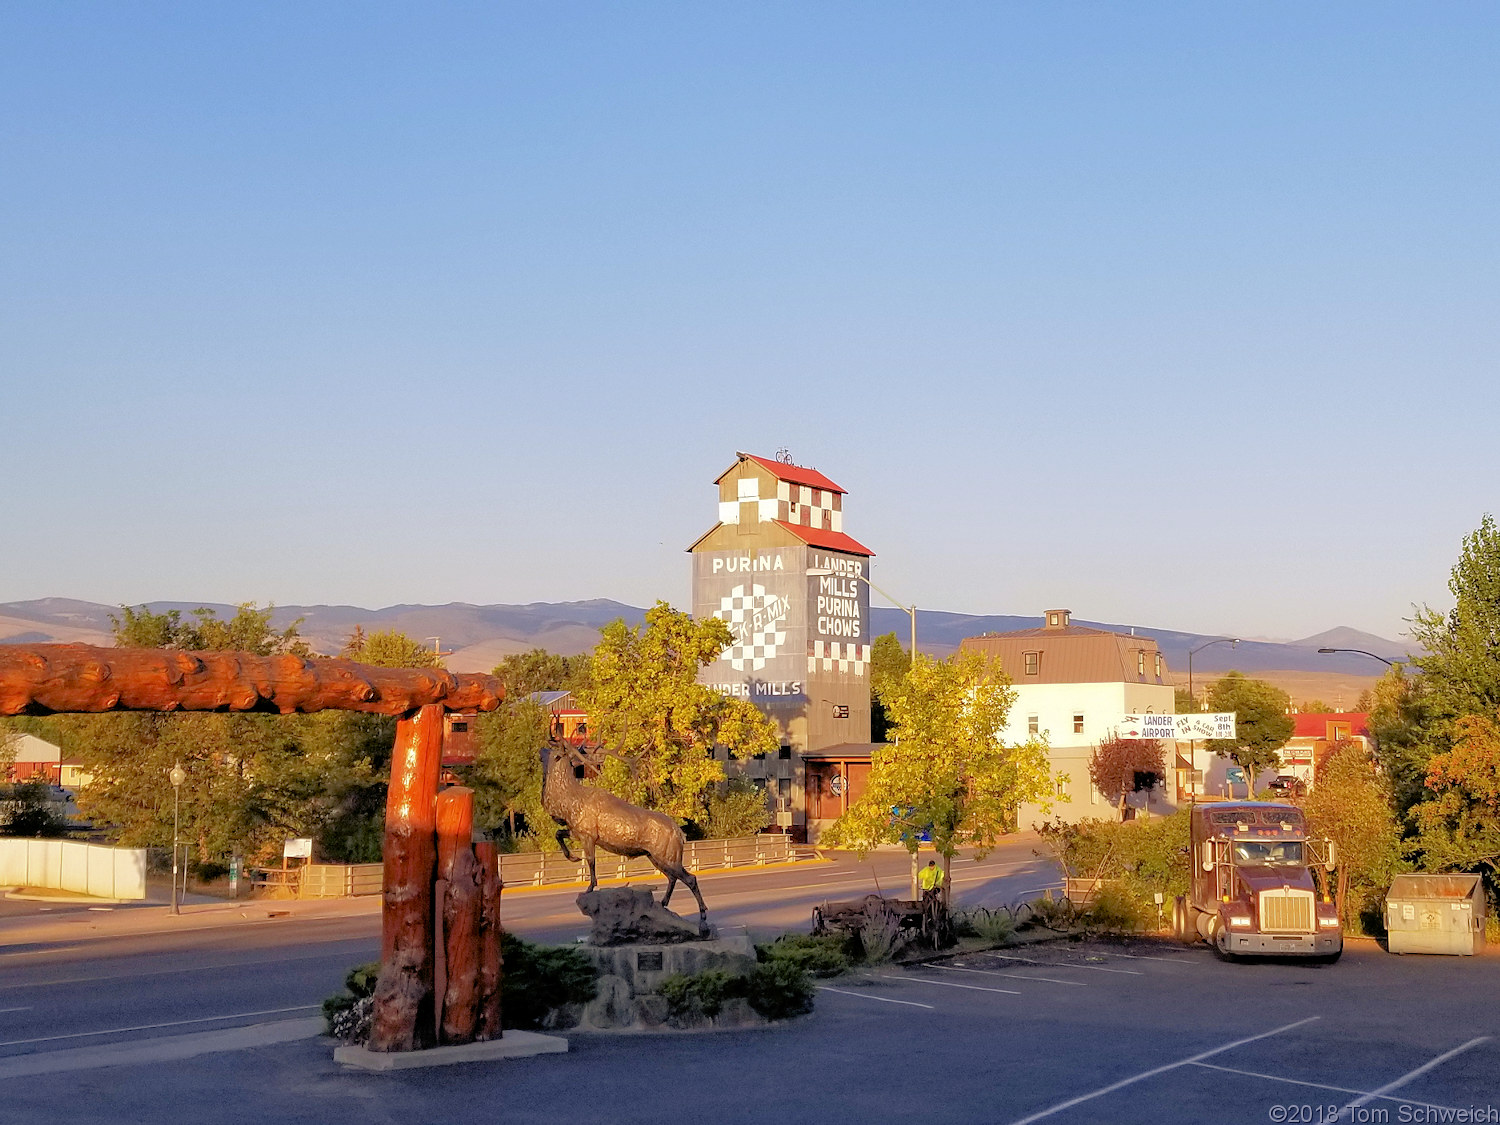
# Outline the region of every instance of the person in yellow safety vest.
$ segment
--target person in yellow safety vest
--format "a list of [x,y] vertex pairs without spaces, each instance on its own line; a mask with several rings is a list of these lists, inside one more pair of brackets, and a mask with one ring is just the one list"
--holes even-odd
[[922,868],[919,874],[918,881],[919,887],[924,897],[929,894],[937,892],[942,883],[942,871],[937,865],[935,860],[931,860],[926,867]]

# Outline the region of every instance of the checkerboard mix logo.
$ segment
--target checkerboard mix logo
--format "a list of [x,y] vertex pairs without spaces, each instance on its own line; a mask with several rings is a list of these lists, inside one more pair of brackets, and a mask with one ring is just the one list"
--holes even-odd
[[751,671],[763,669],[768,660],[777,656],[779,648],[786,643],[787,635],[782,626],[790,608],[789,598],[778,595],[768,596],[766,588],[757,584],[735,586],[729,594],[720,599],[720,607],[716,615],[728,624],[734,636],[734,643],[721,655],[735,670]]

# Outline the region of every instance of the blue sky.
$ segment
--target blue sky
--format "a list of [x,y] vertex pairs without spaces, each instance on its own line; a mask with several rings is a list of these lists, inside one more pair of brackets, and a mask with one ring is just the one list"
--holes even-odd
[[875,580],[922,608],[1029,615],[1067,605],[1081,617],[1200,631],[1297,638],[1341,623],[1395,637],[1414,603],[1447,604],[1446,581],[1463,539],[1496,504],[1500,262],[1500,6],[1406,4],[72,4],[52,1],[0,7],[0,601],[60,595],[114,603],[161,599],[353,604],[688,599],[687,546],[715,520],[714,478],[741,451],[789,450],[848,489],[846,529],[876,551]]

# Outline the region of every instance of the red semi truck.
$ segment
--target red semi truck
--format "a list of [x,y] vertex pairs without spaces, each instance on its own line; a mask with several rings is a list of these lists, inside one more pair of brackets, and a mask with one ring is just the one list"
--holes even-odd
[[1294,805],[1266,802],[1238,801],[1197,804],[1191,812],[1190,893],[1175,900],[1173,917],[1177,937],[1190,944],[1201,938],[1224,956],[1276,956],[1313,958],[1328,962],[1336,961],[1342,952],[1342,935],[1336,906],[1318,893],[1310,867],[1333,868],[1335,859],[1332,841],[1307,839],[1304,814]]

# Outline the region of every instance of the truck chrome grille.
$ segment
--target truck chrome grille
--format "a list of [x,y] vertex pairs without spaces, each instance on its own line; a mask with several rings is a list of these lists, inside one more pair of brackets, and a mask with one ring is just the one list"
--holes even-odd
[[1295,890],[1265,892],[1260,897],[1260,930],[1267,933],[1311,933],[1315,931],[1313,897],[1310,892]]

